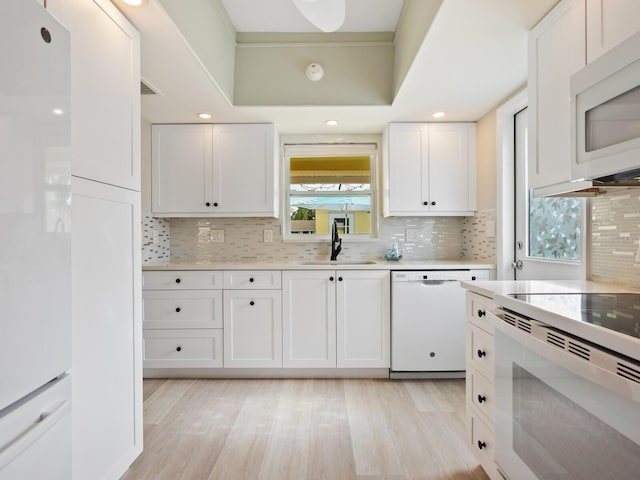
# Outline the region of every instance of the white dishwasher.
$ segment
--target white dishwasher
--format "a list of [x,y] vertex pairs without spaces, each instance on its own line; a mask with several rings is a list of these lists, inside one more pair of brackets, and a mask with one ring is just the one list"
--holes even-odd
[[487,278],[485,272],[467,269],[453,270],[392,271],[391,362],[390,378],[459,378],[465,375],[465,321],[466,313],[465,290],[459,285],[460,281],[474,280],[479,277]]

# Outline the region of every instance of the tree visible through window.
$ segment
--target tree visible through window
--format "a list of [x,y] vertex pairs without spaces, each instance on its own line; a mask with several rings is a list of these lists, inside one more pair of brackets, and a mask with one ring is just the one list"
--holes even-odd
[[[288,186],[286,199],[288,211],[287,237],[318,235],[326,235],[330,233],[331,224],[335,222],[341,235],[361,235],[370,236],[375,233],[374,194],[375,177],[374,173],[375,145],[326,145],[313,148],[306,146],[301,150],[289,145],[285,154]],[[335,155],[330,155],[333,146]]]

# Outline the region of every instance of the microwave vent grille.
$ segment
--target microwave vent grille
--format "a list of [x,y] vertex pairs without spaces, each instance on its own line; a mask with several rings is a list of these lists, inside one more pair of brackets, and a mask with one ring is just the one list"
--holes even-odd
[[564,350],[566,345],[566,342],[564,337],[555,333],[556,332],[549,331],[548,333],[547,331],[546,341],[550,344]]
[[589,361],[591,356],[591,352],[590,348],[582,344],[569,340],[567,348],[567,351],[572,354]]
[[640,368],[621,362],[617,362],[617,374],[622,377],[640,384]]
[[503,320],[507,323],[515,327],[516,327],[517,322],[517,318],[514,316],[510,314],[505,312],[503,316]]

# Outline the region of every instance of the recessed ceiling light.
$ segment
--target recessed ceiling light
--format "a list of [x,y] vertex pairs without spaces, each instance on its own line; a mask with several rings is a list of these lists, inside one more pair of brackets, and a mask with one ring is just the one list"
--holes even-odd
[[212,117],[211,114],[205,113],[198,113],[197,116],[201,119],[210,119]]
[[334,126],[338,125],[338,121],[336,120],[328,120],[324,123],[328,126]]
[[132,6],[141,6],[143,0],[123,0],[124,2],[125,3]]
[[59,108],[56,108],[52,110],[52,113],[55,115],[63,115],[64,113],[64,111],[63,110]]
[[445,112],[441,111],[437,111],[439,112],[434,112],[432,115],[432,117],[437,118],[441,118],[445,116],[446,115]]

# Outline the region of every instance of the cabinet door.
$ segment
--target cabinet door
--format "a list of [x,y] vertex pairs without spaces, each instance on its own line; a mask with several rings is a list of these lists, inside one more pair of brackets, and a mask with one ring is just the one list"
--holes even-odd
[[71,33],[72,171],[73,175],[139,191],[140,187],[140,84],[139,33],[109,0],[65,0],[61,5],[54,3],[56,15]]
[[282,325],[281,290],[225,290],[223,294],[224,300],[224,367],[282,367]]
[[570,92],[569,77],[586,64],[585,25],[585,7],[584,0],[562,0],[531,32],[529,38],[529,72],[528,93],[529,97],[528,176],[529,189],[548,186],[570,180]]
[[428,124],[411,123],[403,124],[390,124],[388,136],[388,189],[388,209],[390,215],[424,215],[429,209],[428,172]]
[[587,36],[587,62],[591,62],[621,42],[640,30],[640,2],[636,0],[586,0]]
[[262,124],[246,124],[242,125],[213,125],[213,153],[214,165],[213,180],[214,184],[213,189],[214,213],[229,214],[237,214],[243,216],[277,216],[274,197],[275,190],[274,173],[275,159],[274,148],[274,126]]
[[429,124],[429,140],[428,144],[429,156],[429,200],[431,212],[472,212],[475,208],[475,126],[467,124],[443,124]]
[[72,323],[73,329],[72,346],[73,462],[73,479],[118,478],[142,450],[142,355],[140,213],[140,193],[74,177],[72,181]]
[[190,213],[212,213],[215,204],[211,194],[212,186],[212,125],[152,125],[152,210],[155,214]]
[[372,367],[389,368],[390,332],[390,276],[389,271],[337,271],[337,278],[337,367]]
[[325,270],[321,271],[283,271],[283,367],[336,367],[336,317],[335,300],[336,294],[335,281],[336,272]]

